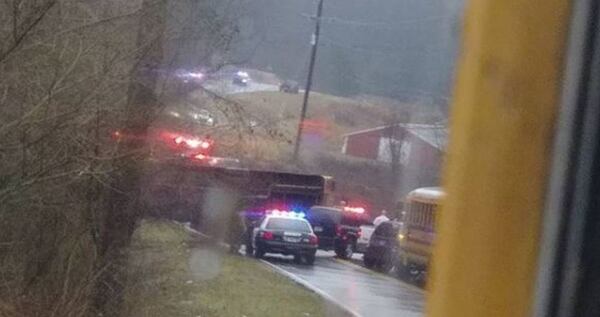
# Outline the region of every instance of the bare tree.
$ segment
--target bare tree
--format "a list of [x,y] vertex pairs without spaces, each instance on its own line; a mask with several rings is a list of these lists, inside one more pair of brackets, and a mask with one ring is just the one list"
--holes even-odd
[[389,202],[390,206],[394,206],[401,197],[401,185],[405,170],[407,155],[410,149],[406,139],[407,135],[407,124],[409,121],[409,115],[405,112],[401,112],[393,115],[388,122],[382,136],[384,141],[385,153],[387,157],[390,171],[389,176],[389,185],[392,193],[394,193]]
[[[210,60],[212,55],[225,53],[235,29],[229,16],[210,9],[214,1],[141,0],[99,2],[78,0],[0,1],[0,159],[3,163],[0,170],[0,315],[31,315],[80,316],[90,313],[90,296],[96,293],[96,308],[112,316],[107,307],[106,297],[118,298],[120,294],[104,292],[99,285],[111,285],[121,268],[123,251],[142,209],[139,204],[139,182],[148,153],[145,142],[115,142],[110,134],[117,129],[129,135],[140,136],[131,140],[144,140],[149,127],[160,114],[166,98],[159,86],[168,85],[168,79],[147,74],[146,69],[167,67],[175,58],[173,52],[184,47],[175,43],[170,50],[165,49],[166,43],[195,40],[198,48],[202,42],[208,47],[196,61]],[[186,21],[169,17],[179,12],[194,12],[198,28],[190,24],[185,32],[170,21]]]

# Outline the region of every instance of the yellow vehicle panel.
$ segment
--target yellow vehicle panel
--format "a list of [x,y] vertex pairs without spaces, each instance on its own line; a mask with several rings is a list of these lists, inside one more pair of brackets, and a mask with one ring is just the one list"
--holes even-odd
[[442,189],[438,187],[426,187],[413,190],[406,197],[406,215],[404,221],[407,229],[403,232],[404,237],[400,241],[401,257],[405,265],[411,264],[415,264],[426,267],[430,261],[435,237],[434,228],[434,224],[438,205],[440,201],[445,195]]
[[429,281],[431,290],[427,305],[427,317],[531,316],[546,178],[548,174],[555,119],[559,102],[561,77],[569,16],[570,1],[558,0],[476,0],[468,3],[463,46],[452,109],[450,142],[444,174],[444,188],[447,192],[437,225],[437,236]]

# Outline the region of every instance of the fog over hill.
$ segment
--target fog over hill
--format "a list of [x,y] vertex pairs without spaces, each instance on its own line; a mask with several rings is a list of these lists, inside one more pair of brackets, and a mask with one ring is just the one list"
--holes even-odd
[[[364,94],[385,96],[405,101],[445,105],[450,93],[450,88],[462,24],[462,0],[325,0],[322,23],[322,28],[314,82],[314,90],[339,95],[353,95]],[[240,33],[233,43],[233,60],[242,60],[249,66],[274,72],[282,78],[295,79],[303,85],[306,77],[310,50],[310,38],[314,28],[314,18],[317,0],[253,0],[245,2],[240,14]]]

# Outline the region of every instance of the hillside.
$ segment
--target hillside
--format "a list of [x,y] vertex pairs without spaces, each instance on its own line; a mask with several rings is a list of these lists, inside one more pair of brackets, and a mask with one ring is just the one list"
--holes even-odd
[[[263,91],[231,94],[223,97],[206,91],[196,90],[187,97],[171,101],[164,113],[168,121],[168,126],[199,135],[211,135],[219,141],[216,155],[239,158],[250,165],[277,164],[278,168],[289,163],[296,136],[302,104],[303,94],[292,94],[275,91]],[[343,144],[343,134],[401,121],[420,123],[437,122],[442,116],[438,113],[438,108],[423,104],[410,104],[387,98],[363,95],[348,98],[313,92],[310,96],[303,136],[303,155],[313,157],[321,153],[339,154]],[[198,125],[198,121],[189,119],[189,114],[208,110],[216,118],[216,126]],[[169,119],[169,113],[177,113],[182,116],[174,121]]]
[[[397,113],[407,113],[409,121],[418,122],[435,121],[430,107],[421,107],[411,104],[404,104],[394,101],[365,97],[348,98],[319,93],[311,93],[310,97],[305,126],[305,136],[310,135],[307,146],[313,146],[315,150],[324,150],[330,152],[339,152],[343,143],[343,134],[351,132],[374,127],[390,123]],[[283,134],[287,140],[292,141],[295,137],[302,104],[303,94],[290,94],[278,92],[255,92],[251,93],[236,94],[232,97],[242,105],[249,116],[253,117],[259,125],[277,130]]]
[[[176,121],[169,121],[171,127],[199,135],[210,134],[216,141],[215,156],[235,158],[240,160],[244,167],[307,172],[334,176],[337,181],[339,199],[350,197],[369,204],[376,209],[394,207],[393,194],[390,190],[391,179],[388,164],[347,156],[341,153],[344,134],[391,123],[401,113],[405,113],[404,121],[425,123],[439,121],[440,115],[435,113],[437,109],[428,105],[408,104],[380,97],[362,96],[347,98],[320,93],[312,93],[310,97],[301,150],[301,160],[295,161],[292,154],[298,125],[303,95],[278,92],[258,92],[231,94],[225,97],[213,95],[209,92],[195,91],[187,101],[171,103],[165,114],[176,111],[181,114],[176,126],[171,125]],[[217,124],[213,127],[201,125],[194,121],[184,122],[185,113],[206,109],[217,117]]]

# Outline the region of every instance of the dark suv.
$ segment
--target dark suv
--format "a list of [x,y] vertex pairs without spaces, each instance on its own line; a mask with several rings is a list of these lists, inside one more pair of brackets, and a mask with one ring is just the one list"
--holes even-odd
[[363,257],[363,260],[366,267],[370,268],[374,267],[386,272],[391,270],[395,265],[400,245],[399,245],[402,226],[402,223],[394,221],[387,221],[378,225],[371,236],[369,243]]
[[356,240],[360,237],[361,233],[360,225],[367,223],[368,219],[366,215],[354,212],[346,211],[342,208],[319,206],[314,206],[307,212],[307,220],[311,223],[314,233],[319,237],[319,249],[328,250],[334,250],[337,256],[343,258],[351,258],[356,249]]

